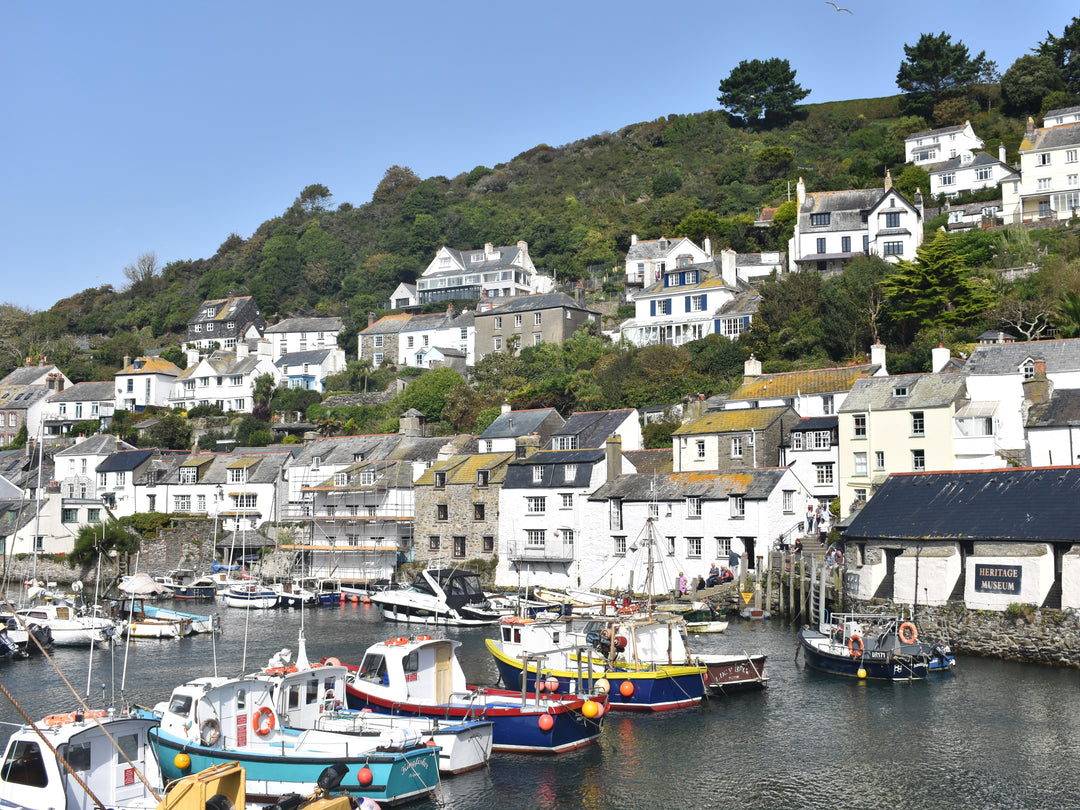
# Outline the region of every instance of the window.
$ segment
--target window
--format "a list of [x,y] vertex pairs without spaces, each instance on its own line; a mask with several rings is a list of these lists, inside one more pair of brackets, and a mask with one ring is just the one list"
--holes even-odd
[[823,255],[826,251],[826,239],[823,237],[816,239],[816,252]]
[[915,436],[921,436],[925,435],[925,425],[924,412],[911,412],[911,433]]
[[627,548],[625,536],[613,536],[613,553],[617,556],[625,556]]
[[688,497],[686,500],[687,512],[687,516],[693,518],[700,518],[702,515],[702,506],[700,497]]
[[228,470],[228,483],[245,483],[247,478],[246,473],[246,468],[232,468]]
[[702,555],[702,537],[687,537],[687,556],[690,558],[700,558]]
[[202,324],[196,324],[195,323],[193,329],[195,333],[201,333],[202,331]]
[[623,527],[622,502],[619,498],[609,499],[609,528],[620,531]]
[[526,530],[526,543],[527,547],[538,548],[543,548],[545,544],[545,536],[546,530],[541,529],[537,530]]
[[662,299],[657,302],[657,314],[662,315],[672,315],[671,303],[670,299]]
[[534,483],[542,483],[544,480],[544,467],[541,465],[535,465],[532,469],[533,474],[532,479]]
[[730,512],[731,518],[740,519],[745,517],[745,505],[744,496],[738,495],[729,496]]
[[904,244],[902,241],[891,241],[889,242],[885,242],[883,247],[885,256],[902,255]]
[[493,552],[495,547],[495,539],[493,535],[486,535],[482,537],[482,550],[485,552]]
[[446,472],[440,471],[434,472],[434,487],[440,489],[445,488],[446,484]]
[[815,481],[817,485],[830,485],[834,482],[833,467],[833,463],[814,463],[815,473]]
[[196,496],[196,510],[199,512],[205,513],[207,510],[206,494],[200,494]]
[[869,235],[865,234],[863,236],[863,250],[864,254],[869,254]]
[[236,494],[231,496],[232,498],[234,508],[239,509],[255,509],[257,505],[257,494]]
[[955,185],[955,172],[947,172],[941,174],[940,179],[940,184],[943,186],[948,186]]
[[1025,380],[1034,378],[1034,360],[1028,359],[1021,365],[1022,376]]
[[733,437],[731,440],[731,458],[742,458],[743,454],[743,437]]
[[700,439],[695,441],[696,454],[696,458],[700,460],[705,458],[706,454],[705,447],[705,441]]
[[578,435],[566,435],[564,436],[554,436],[552,440],[552,448],[555,450],[574,450],[578,449]]
[[468,339],[468,327],[460,327],[460,340],[464,341]]
[[133,378],[128,378],[126,382],[126,391],[129,393],[133,393],[133,388],[134,382]]
[[1080,175],[1074,174],[1068,174],[1067,177],[1067,184],[1070,188],[1077,187],[1080,183]]
[[1037,155],[1036,161],[1036,165],[1042,166],[1051,165],[1051,154],[1047,152]]
[[533,345],[536,346],[540,345],[542,342],[542,333],[537,332],[533,334]]
[[561,530],[564,546],[568,547],[573,545],[574,541],[574,529],[565,528]]
[[209,324],[206,324],[206,330],[209,334],[209,332],[213,332],[215,327],[215,324],[211,323],[207,323]]
[[561,508],[566,509],[573,509],[574,495],[571,493],[562,493],[560,496]]
[[62,511],[62,523],[74,523],[78,522],[78,510],[74,508],[64,508]]
[[179,512],[191,512],[191,495],[174,495],[174,511]]
[[440,536],[433,535],[429,537],[429,550],[440,550]]
[[885,456],[884,451],[875,451],[875,459],[874,470],[884,470],[885,466]]
[[1049,191],[1052,187],[1052,183],[1050,178],[1039,178],[1037,181],[1037,191]]
[[577,469],[577,464],[566,464],[563,468],[563,478],[564,482],[572,482],[576,479]]
[[522,325],[522,315],[518,314],[515,317],[515,328],[520,328]]
[[537,311],[534,315],[534,325],[538,326],[542,324],[542,313]]
[[791,435],[792,450],[803,450],[803,432],[792,432]]
[[502,317],[497,315],[494,319],[494,327],[497,331],[502,329]]
[[101,488],[105,488],[107,485],[107,474],[103,473],[99,473],[98,479],[98,486]]
[[[92,508],[94,509],[88,509],[87,516],[87,523],[100,523],[100,509]],[[153,501],[155,496],[149,496],[150,502],[149,507],[149,511],[154,511],[154,505]]]
[[705,297],[700,295],[690,296],[690,308],[692,312],[699,312],[703,311],[705,303]]
[[116,487],[121,488],[126,486],[126,472],[121,471],[116,473],[115,484],[116,482]]
[[454,536],[453,541],[453,556],[456,558],[464,558],[466,555],[466,538],[463,536]]
[[812,438],[812,443],[813,449],[820,450],[826,450],[831,448],[832,444],[832,436],[828,429],[823,431],[815,431],[807,435],[807,442],[808,450],[810,447],[810,441]]
[[855,498],[855,502],[861,505],[866,503],[867,497],[867,490],[862,488],[858,488],[854,490]]
[[490,475],[490,471],[486,469],[477,470],[477,487],[485,488],[489,485]]
[[436,504],[436,520],[440,522],[448,521],[448,504]]
[[920,449],[911,451],[912,465],[912,470],[916,472],[925,471],[926,467],[925,464],[925,451]]
[[406,341],[407,348],[414,348],[414,336],[410,335],[411,336],[407,336]]
[[857,439],[860,438],[866,438],[867,434],[867,418],[865,414],[859,414],[854,416],[853,421],[853,437]]
[[784,490],[783,493],[782,508],[784,513],[794,513],[794,491],[790,490]]
[[854,455],[854,467],[853,474],[860,477],[864,477],[868,474],[867,463],[867,456],[866,452],[856,452]]
[[497,351],[501,351],[503,343],[501,337],[497,336],[493,338],[493,350]]
[[819,226],[829,226],[831,214],[828,212],[823,213],[815,213],[811,214],[811,225],[816,227]]
[[720,558],[727,559],[731,552],[731,538],[725,537],[715,537],[716,547],[716,556]]
[[907,397],[909,394],[909,387],[905,385],[897,386],[894,387],[892,397]]
[[900,228],[900,212],[890,212],[885,214],[885,228]]
[[380,335],[373,336],[373,346],[376,348],[384,348],[384,336]]
[[540,497],[532,496],[526,498],[526,510],[528,514],[544,514],[546,510],[546,497]]
[[841,251],[845,253],[851,252],[851,236],[843,236],[841,240]]
[[991,169],[988,167],[978,167],[975,171],[975,178],[979,181],[989,181],[991,178]]

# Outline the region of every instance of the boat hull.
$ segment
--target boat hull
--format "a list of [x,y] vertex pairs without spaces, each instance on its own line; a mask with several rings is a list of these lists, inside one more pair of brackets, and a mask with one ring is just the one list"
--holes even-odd
[[883,651],[870,651],[858,656],[852,655],[848,648],[842,644],[831,641],[829,637],[812,630],[804,629],[799,632],[800,649],[808,666],[821,671],[845,677],[903,681],[924,679],[934,672],[944,672],[955,666],[955,659],[951,654],[941,657],[929,654],[895,654]]
[[279,602],[278,594],[272,591],[259,590],[253,591],[235,591],[228,587],[222,593],[222,600],[228,607],[246,609],[270,609],[278,606]]
[[764,688],[767,684],[768,678],[765,667],[767,656],[763,654],[749,654],[745,655],[700,655],[696,660],[706,668],[706,686],[711,692],[723,694],[744,689]]
[[[603,677],[609,682],[608,702],[610,710],[646,712],[666,711],[691,706],[700,702],[705,693],[704,668],[697,666],[661,666],[654,669],[635,671],[612,669],[605,670],[603,664],[593,665],[593,683]],[[523,668],[520,660],[505,653],[499,642],[489,639],[484,642],[495,659],[503,684],[510,690],[520,690],[522,686]],[[567,694],[589,689],[587,666],[583,664],[581,671],[545,667],[542,671],[544,682],[553,675],[559,682],[554,694]],[[526,692],[533,693],[537,690],[537,666],[531,662],[524,673]]]
[[371,598],[371,602],[379,607],[383,616],[386,620],[416,624],[438,626],[477,626],[496,624],[501,616],[495,615],[490,618],[471,618],[451,609],[444,612],[426,606],[403,603],[385,600],[376,595]]
[[[164,780],[170,781],[222,763],[235,761],[245,768],[248,801],[273,803],[288,793],[306,793],[328,765],[338,764],[348,766],[348,773],[340,785],[340,789],[375,799],[380,803],[397,804],[430,794],[439,784],[437,752],[426,746],[403,752],[372,752],[342,757],[324,753],[312,752],[303,756],[283,756],[280,749],[260,751],[233,748],[226,750],[203,747],[173,736],[159,729],[152,729],[149,735],[157,753]],[[359,773],[366,765],[373,777],[370,785],[364,786],[359,783]],[[189,755],[189,766],[183,769],[176,766],[175,758],[180,752]]]

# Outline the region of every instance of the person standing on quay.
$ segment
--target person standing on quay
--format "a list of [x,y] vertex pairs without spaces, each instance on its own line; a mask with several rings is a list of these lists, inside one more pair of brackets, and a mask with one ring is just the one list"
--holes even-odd
[[806,530],[807,534],[813,534],[815,526],[815,505],[813,502],[809,502],[807,507],[806,524]]

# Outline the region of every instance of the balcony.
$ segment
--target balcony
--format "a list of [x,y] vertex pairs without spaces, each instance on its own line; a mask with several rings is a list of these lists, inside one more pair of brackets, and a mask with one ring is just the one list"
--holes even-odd
[[509,559],[513,562],[571,562],[574,558],[574,546],[572,542],[567,543],[557,539],[551,539],[540,545],[529,545],[523,542],[518,547],[509,549],[508,553]]

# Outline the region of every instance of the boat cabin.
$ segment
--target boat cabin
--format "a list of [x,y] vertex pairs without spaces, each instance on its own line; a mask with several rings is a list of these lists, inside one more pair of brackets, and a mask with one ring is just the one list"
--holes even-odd
[[448,639],[434,639],[424,636],[419,636],[414,639],[396,638],[369,647],[353,677],[354,681],[362,683],[364,691],[377,697],[391,700],[425,704],[442,704],[450,702],[452,694],[461,698],[467,691],[465,675],[456,656],[456,649],[461,642]]

